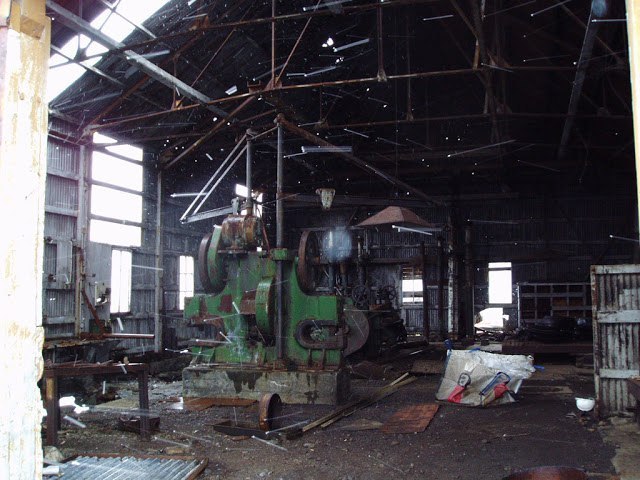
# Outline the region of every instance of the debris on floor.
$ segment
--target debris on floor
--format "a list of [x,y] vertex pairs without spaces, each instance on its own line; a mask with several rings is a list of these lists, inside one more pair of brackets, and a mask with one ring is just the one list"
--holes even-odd
[[438,410],[439,405],[430,403],[428,404],[419,404],[406,407],[398,411],[382,426],[381,431],[388,434],[407,433],[415,433],[424,431],[434,417]]
[[194,478],[206,468],[208,462],[206,458],[196,459],[189,457],[180,458],[176,457],[144,456],[127,456],[123,457],[106,455],[94,455],[90,456],[78,456],[58,466],[65,479],[73,480],[88,479],[96,480],[118,478],[151,478],[155,480],[185,480]]
[[524,379],[529,378],[534,371],[533,358],[522,355],[504,355],[474,350],[450,350],[447,358],[445,372],[436,395],[437,400],[469,406],[486,406],[490,404],[500,404],[515,402],[513,394],[517,393]]

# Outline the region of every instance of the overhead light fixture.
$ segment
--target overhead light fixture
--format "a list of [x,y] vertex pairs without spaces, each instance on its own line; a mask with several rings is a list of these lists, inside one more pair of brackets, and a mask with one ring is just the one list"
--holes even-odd
[[237,86],[235,85],[225,91],[225,92],[227,95],[231,95],[235,94],[238,90]]
[[352,153],[352,146],[302,146],[301,149],[302,153],[308,154],[309,153]]

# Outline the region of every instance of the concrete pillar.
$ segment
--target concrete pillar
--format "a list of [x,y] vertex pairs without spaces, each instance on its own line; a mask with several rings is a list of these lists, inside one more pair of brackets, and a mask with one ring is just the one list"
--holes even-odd
[[47,114],[46,81],[50,43],[50,21],[45,15],[45,0],[0,1],[0,224],[3,230],[0,240],[0,258],[2,262],[2,282],[0,290],[0,335],[3,351],[0,357],[0,388],[3,412],[0,416],[0,479],[41,479],[42,464],[41,432],[42,404],[36,383],[42,374],[43,362],[41,353],[44,335],[42,325],[42,298],[44,206],[46,169]]
[[627,20],[627,27],[629,47],[630,77],[632,96],[633,119],[636,168],[637,200],[638,208],[638,213],[640,216],[640,3],[636,0],[626,0]]

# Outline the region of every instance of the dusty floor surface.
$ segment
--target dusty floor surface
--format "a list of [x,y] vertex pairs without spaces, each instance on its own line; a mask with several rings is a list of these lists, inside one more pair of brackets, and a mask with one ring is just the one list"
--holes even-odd
[[[277,447],[252,439],[238,441],[214,431],[210,425],[223,420],[257,423],[257,407],[214,407],[198,412],[170,410],[171,398],[180,395],[180,382],[169,383],[151,379],[151,411],[161,416],[160,431],[154,433],[152,442],[142,442],[136,434],[118,430],[118,414],[108,403],[105,411],[92,411],[79,417],[87,428],[65,423],[60,433],[60,449],[64,455],[101,453],[166,455],[170,454],[191,455],[209,458],[208,466],[198,479],[337,479],[442,479],[495,480],[519,470],[537,466],[560,465],[579,467],[587,471],[592,479],[615,478],[612,462],[615,442],[604,443],[599,429],[607,428],[608,422],[597,422],[588,415],[582,416],[575,408],[574,396],[593,396],[593,377],[590,370],[578,369],[569,364],[545,364],[546,368],[524,383],[518,403],[485,409],[469,408],[443,404],[425,432],[414,434],[385,434],[377,430],[354,431],[349,428],[355,421],[368,420],[383,422],[401,407],[419,403],[432,403],[440,379],[438,375],[426,375],[392,395],[343,419],[324,430],[316,429],[295,440],[281,440]],[[315,419],[333,410],[328,406],[284,405],[283,415],[288,424]],[[353,395],[365,395],[388,381],[354,379],[352,383]],[[410,368],[405,361],[394,364],[396,374]],[[135,384],[129,383],[129,387],[135,399]]]

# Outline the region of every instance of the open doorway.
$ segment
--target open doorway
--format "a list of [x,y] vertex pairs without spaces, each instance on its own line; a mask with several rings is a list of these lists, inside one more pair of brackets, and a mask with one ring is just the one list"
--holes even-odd
[[504,314],[504,305],[510,305],[513,300],[512,271],[512,266],[511,262],[492,262],[488,264],[488,295],[489,307],[479,312],[480,320],[474,327],[484,329],[503,329],[505,321],[509,320],[509,315]]

